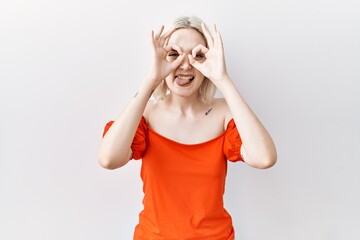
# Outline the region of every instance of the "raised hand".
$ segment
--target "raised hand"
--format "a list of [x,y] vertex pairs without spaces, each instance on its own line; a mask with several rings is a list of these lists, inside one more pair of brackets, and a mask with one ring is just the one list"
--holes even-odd
[[[201,26],[208,44],[208,48],[200,44],[192,50],[192,54],[189,54],[188,56],[190,63],[217,86],[221,83],[224,78],[228,77],[225,61],[223,44],[221,36],[215,24],[213,30],[213,37],[202,22]],[[195,57],[200,53],[205,55],[205,60],[199,60]]]
[[[174,70],[180,65],[183,60],[185,55],[184,55],[179,47],[175,45],[171,45],[163,46],[166,40],[175,30],[174,28],[167,32],[163,34],[164,26],[162,26],[158,33],[154,34],[154,31],[152,31],[151,36],[151,47],[152,57],[148,79],[150,79],[154,85],[154,88],[156,88],[158,84]],[[166,59],[168,54],[171,50],[176,50],[179,56],[173,61],[169,61]]]

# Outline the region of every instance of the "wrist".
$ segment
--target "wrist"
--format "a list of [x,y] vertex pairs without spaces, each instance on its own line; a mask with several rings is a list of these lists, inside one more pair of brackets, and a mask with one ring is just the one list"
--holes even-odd
[[227,89],[235,87],[234,86],[234,85],[231,79],[228,75],[226,75],[220,80],[222,81],[217,81],[216,84],[214,83],[221,93],[224,94],[227,90]]
[[153,83],[149,78],[145,78],[141,83],[139,87],[137,92],[136,92],[135,96],[142,95],[146,96],[150,98],[156,87]]
[[161,80],[157,80],[156,78],[150,76],[146,76],[148,77],[145,77],[141,84],[140,88],[143,89],[152,91],[157,87]]

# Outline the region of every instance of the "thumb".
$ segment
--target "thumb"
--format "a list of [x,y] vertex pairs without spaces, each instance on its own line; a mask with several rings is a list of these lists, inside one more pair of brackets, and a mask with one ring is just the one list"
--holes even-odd
[[185,56],[185,54],[181,54],[172,62],[171,63],[171,64],[174,69],[176,68],[182,63]]
[[197,69],[199,70],[200,67],[201,69],[201,64],[197,61],[195,59],[191,54],[188,54],[188,58],[191,65]]

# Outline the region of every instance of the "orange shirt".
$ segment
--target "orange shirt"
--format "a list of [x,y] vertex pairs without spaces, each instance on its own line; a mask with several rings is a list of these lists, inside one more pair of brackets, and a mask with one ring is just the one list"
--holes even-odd
[[[142,159],[141,173],[144,195],[143,202],[144,208],[139,215],[139,222],[135,229],[134,240],[173,240],[178,239],[185,240],[234,240],[234,231],[231,216],[223,207],[223,198],[227,168],[227,159],[234,162],[242,160],[240,153],[241,140],[233,119],[229,122],[226,130],[219,136],[206,142],[195,144],[183,144],[167,138],[157,133],[148,126],[144,117],[142,117],[131,147],[134,159]],[[109,122],[105,128],[104,135],[112,123]]]

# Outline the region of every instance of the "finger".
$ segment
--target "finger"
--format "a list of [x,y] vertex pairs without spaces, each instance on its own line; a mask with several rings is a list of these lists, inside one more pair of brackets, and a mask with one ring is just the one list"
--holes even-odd
[[214,24],[214,36],[215,42],[214,44],[217,49],[223,50],[223,45],[222,38],[220,32],[217,28],[216,24]]
[[152,29],[150,39],[151,48],[154,52],[155,46],[154,35],[154,31]]
[[154,43],[154,32],[152,29],[150,37],[150,42],[153,43]]
[[196,60],[191,54],[188,54],[188,58],[191,65],[195,68],[201,72],[201,67],[202,67],[201,63]]
[[159,38],[161,35],[164,29],[164,25],[162,25],[158,33],[156,34],[154,39],[156,40],[159,39]]
[[217,28],[215,23],[213,26],[214,43],[214,47],[217,48],[218,48],[219,43],[218,34]]
[[181,54],[176,58],[177,59],[172,62],[171,63],[172,68],[175,69],[180,66],[181,62],[182,63],[185,56],[185,54]]
[[214,45],[213,39],[210,33],[203,22],[201,24],[202,29],[206,39],[209,48],[212,48]]
[[169,37],[176,29],[177,28],[173,27],[171,29],[164,33],[161,37],[165,39]]
[[205,54],[210,50],[201,44],[198,45],[192,50],[192,57],[195,58],[197,53],[200,52],[204,53]]
[[176,29],[174,26],[173,28],[172,28],[168,31],[163,34],[160,38],[159,40],[160,42],[158,43],[162,46],[163,46],[165,42]]
[[188,57],[190,64],[194,66],[195,63],[196,65],[195,61],[196,62],[195,58],[190,54],[188,54]]
[[218,43],[219,46],[217,47],[223,51],[224,51],[223,41],[221,35],[219,31],[217,33],[218,42],[219,44]]
[[175,50],[180,54],[184,53],[182,51],[182,50],[178,45],[174,44],[170,44],[166,46],[165,45],[164,49],[167,53],[168,52],[172,50]]

